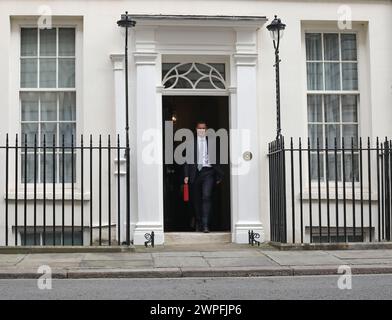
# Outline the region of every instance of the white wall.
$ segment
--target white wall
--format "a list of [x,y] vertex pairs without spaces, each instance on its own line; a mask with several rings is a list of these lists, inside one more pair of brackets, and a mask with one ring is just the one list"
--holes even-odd
[[[54,15],[82,21],[83,36],[81,64],[79,72],[82,80],[78,88],[81,97],[80,108],[82,120],[79,134],[115,134],[113,67],[110,60],[110,54],[123,52],[123,34],[115,22],[125,10],[135,14],[242,15],[255,15],[266,16],[271,19],[277,13],[288,26],[281,47],[281,90],[283,135],[288,136],[306,136],[306,87],[303,49],[301,42],[303,23],[310,25],[315,22],[322,21],[334,24],[339,17],[340,1],[213,1],[102,1],[98,0],[74,1],[22,1],[0,0],[0,106],[1,110],[0,125],[0,139],[4,142],[4,133],[15,131],[15,124],[8,121],[18,107],[10,103],[15,95],[17,83],[11,83],[13,70],[10,69],[10,63],[15,58],[11,49],[11,17],[24,16],[37,16],[42,5],[48,6]],[[352,9],[352,18],[362,33],[363,59],[361,63],[361,87],[366,98],[361,107],[368,120],[361,119],[368,128],[367,133],[371,136],[392,136],[392,58],[392,43],[390,35],[392,28],[392,2],[384,0],[355,1],[347,0],[346,4]],[[273,65],[274,61],[272,43],[266,29],[262,28],[258,34],[258,48],[259,58],[257,81],[258,92],[260,167],[261,165],[260,186],[261,219],[266,224],[267,240],[269,231],[268,222],[269,211],[268,200],[268,188],[267,143],[275,137],[275,86]],[[131,94],[134,90],[134,78],[131,78]],[[0,219],[0,230],[3,230],[4,219]],[[0,170],[0,179],[4,180],[4,170]],[[0,212],[4,212],[4,202],[0,203]],[[0,244],[4,233],[0,231]],[[134,100],[129,107],[134,108]],[[138,207],[133,203],[133,208]]]

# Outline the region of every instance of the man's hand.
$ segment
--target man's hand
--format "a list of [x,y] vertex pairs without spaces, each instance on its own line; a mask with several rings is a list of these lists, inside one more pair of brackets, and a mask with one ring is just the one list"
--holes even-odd
[[216,183],[218,186],[221,182],[221,180],[217,180]]
[[190,177],[185,177],[184,179],[184,183],[187,184],[188,184],[189,178]]

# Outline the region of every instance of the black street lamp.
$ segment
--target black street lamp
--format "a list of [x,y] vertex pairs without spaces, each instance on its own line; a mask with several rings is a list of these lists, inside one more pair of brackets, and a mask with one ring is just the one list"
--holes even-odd
[[136,25],[136,21],[132,20],[127,11],[121,15],[121,19],[117,21],[118,27],[125,27],[125,105],[125,118],[126,126],[125,124],[126,138],[126,148],[125,152],[126,164],[126,190],[127,194],[126,197],[126,244],[130,246],[130,156],[129,133],[129,103],[128,80],[128,29],[133,27]]
[[280,41],[283,37],[283,35],[286,25],[282,23],[280,18],[275,17],[271,24],[266,27],[270,32],[273,41],[275,52],[275,65],[274,65],[276,73],[276,93],[277,115],[277,139],[281,138],[282,134],[281,133],[281,127],[280,104],[280,77],[279,66],[280,62],[279,53],[279,49]]

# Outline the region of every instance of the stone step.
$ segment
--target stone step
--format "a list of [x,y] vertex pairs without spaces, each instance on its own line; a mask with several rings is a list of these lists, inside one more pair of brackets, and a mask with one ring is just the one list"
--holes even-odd
[[203,244],[226,243],[231,243],[231,232],[212,232],[208,233],[196,232],[166,232],[164,235],[164,241],[166,245],[170,245],[193,244],[199,244],[203,243]]

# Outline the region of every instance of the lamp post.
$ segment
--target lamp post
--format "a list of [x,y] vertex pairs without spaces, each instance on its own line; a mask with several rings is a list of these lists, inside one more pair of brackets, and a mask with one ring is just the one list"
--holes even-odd
[[126,219],[126,244],[130,246],[130,156],[129,133],[129,103],[128,80],[128,29],[133,27],[136,25],[136,21],[132,20],[127,11],[121,15],[121,19],[117,21],[118,27],[125,27],[125,115],[126,147],[125,153],[126,163]]
[[282,23],[280,18],[275,17],[271,24],[266,27],[270,32],[273,41],[275,52],[275,65],[274,65],[276,73],[276,90],[277,124],[277,139],[280,139],[282,135],[281,132],[281,127],[280,104],[280,73],[279,66],[280,62],[279,53],[279,49],[280,41],[283,37],[283,35],[286,25]]

